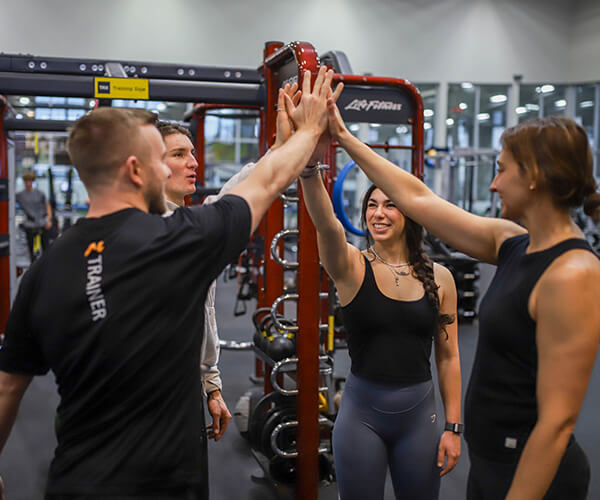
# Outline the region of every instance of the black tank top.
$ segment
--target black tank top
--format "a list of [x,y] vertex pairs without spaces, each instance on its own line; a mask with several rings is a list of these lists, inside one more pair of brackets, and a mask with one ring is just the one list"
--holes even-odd
[[348,336],[348,344],[351,361],[351,373],[375,381],[387,383],[417,383],[431,379],[430,360],[432,340],[437,328],[436,316],[433,308],[425,296],[415,301],[402,301],[387,297],[379,290],[369,261],[363,255],[365,262],[365,273],[363,282],[357,294],[349,304],[342,308],[343,320]]
[[479,313],[479,336],[476,354],[465,402],[465,436],[471,449],[476,455],[499,462],[512,463],[517,459],[537,419],[536,392],[537,364],[536,324],[527,311],[531,291],[543,273],[557,257],[572,249],[582,249],[593,251],[584,239],[569,239],[543,251],[525,254],[529,243],[529,234],[508,238],[500,247],[496,273],[481,303]]

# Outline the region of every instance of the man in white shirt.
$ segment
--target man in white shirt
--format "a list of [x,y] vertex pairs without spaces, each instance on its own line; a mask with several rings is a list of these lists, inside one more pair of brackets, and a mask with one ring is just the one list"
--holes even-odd
[[[185,205],[185,196],[193,194],[196,190],[196,171],[198,166],[195,150],[190,132],[185,128],[175,123],[165,122],[158,122],[157,127],[163,138],[167,151],[165,162],[172,172],[165,185],[166,202],[168,211],[164,215],[169,216],[179,207]],[[204,390],[207,395],[208,410],[213,420],[212,424],[208,429],[210,437],[219,440],[227,428],[231,415],[222,396],[222,383],[218,367],[219,349],[219,342],[215,311],[215,301],[216,281],[210,285],[205,304],[205,310],[204,337],[202,346],[201,361],[202,382]],[[240,178],[238,182],[244,179]]]

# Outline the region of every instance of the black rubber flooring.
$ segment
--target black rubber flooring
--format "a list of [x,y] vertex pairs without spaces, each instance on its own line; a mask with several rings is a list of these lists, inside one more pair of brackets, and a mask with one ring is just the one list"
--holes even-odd
[[[52,375],[35,378],[23,400],[17,421],[0,459],[0,473],[4,478],[7,500],[36,500],[42,498],[48,466],[56,443],[53,433],[54,412],[58,401]],[[262,473],[245,440],[240,437],[233,420],[223,439],[209,445],[211,500],[268,500],[282,498],[295,498],[292,492],[274,488],[268,481],[258,479]],[[600,499],[600,429],[597,424],[600,411],[600,363],[597,359],[595,368],[577,426],[576,436],[591,462],[592,474],[589,498],[595,500]],[[249,378],[255,368],[253,354],[248,351],[222,351],[220,367],[223,375],[225,399],[232,413],[238,398],[253,385]],[[252,333],[250,315],[233,317],[235,283],[224,283],[220,278],[217,290],[217,314],[221,337],[234,340],[250,340]],[[463,452],[457,468],[442,480],[440,500],[464,500],[468,461],[466,446],[463,441]],[[459,334],[464,392],[469,375],[476,343],[477,325],[460,325]],[[345,375],[349,365],[346,351],[340,351],[336,356],[335,373],[339,376]],[[319,500],[337,499],[337,491],[334,484],[319,491]],[[388,483],[385,500],[395,498]],[[253,311],[254,305],[250,303],[248,309]]]

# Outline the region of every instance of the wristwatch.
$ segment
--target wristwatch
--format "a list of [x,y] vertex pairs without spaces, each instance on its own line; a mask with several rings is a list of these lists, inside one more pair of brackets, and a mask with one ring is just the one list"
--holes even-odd
[[444,430],[446,431],[450,431],[457,434],[462,434],[464,431],[464,424],[446,422]]

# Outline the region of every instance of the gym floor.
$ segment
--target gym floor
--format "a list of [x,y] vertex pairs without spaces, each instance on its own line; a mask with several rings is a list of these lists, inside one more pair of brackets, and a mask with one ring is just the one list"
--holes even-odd
[[[18,418],[0,459],[0,473],[4,479],[7,500],[36,500],[42,498],[49,463],[56,443],[53,431],[54,415],[58,400],[53,376],[35,377],[23,400]],[[262,473],[246,442],[239,434],[233,420],[223,439],[217,443],[211,442],[209,447],[211,500],[270,500],[295,498],[292,491],[278,488],[261,478]],[[588,456],[592,470],[589,499],[600,499],[600,434],[597,415],[600,408],[600,361],[596,364],[576,429],[576,436]],[[224,385],[224,396],[232,414],[238,398],[253,385],[249,378],[254,368],[254,355],[248,351],[222,351],[220,364]],[[220,277],[217,289],[217,315],[221,337],[230,340],[250,340],[253,332],[250,315],[234,317],[233,313],[236,284],[232,282],[224,283]],[[463,440],[463,453],[456,469],[442,480],[440,499],[445,500],[464,500],[468,465],[466,446]],[[463,384],[463,394],[470,373],[477,337],[477,322],[471,325],[459,325],[459,336]],[[345,376],[349,366],[346,350],[336,353],[335,376]],[[319,498],[323,500],[337,500],[337,490],[334,484],[320,489]],[[385,499],[393,499],[394,495],[388,481]],[[249,303],[247,308],[252,311],[255,304]],[[438,392],[438,407],[441,406]]]

